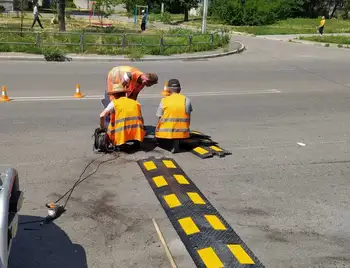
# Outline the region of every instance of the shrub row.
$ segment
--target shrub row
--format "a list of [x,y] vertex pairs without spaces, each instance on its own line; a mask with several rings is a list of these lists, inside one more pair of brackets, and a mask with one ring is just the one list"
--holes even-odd
[[294,17],[302,11],[303,5],[303,0],[246,0],[212,0],[209,10],[209,15],[231,25],[235,25],[239,26],[244,25],[253,26],[271,24],[279,20]]
[[57,49],[63,53],[85,53],[100,54],[121,55],[130,54],[136,50],[143,55],[166,55],[205,51],[219,48],[229,43],[229,36],[220,34],[204,35],[185,29],[173,29],[167,32],[158,32],[154,35],[142,34],[131,34],[87,32],[78,32],[56,33],[43,32],[39,35],[30,31],[22,32],[12,32],[0,31],[0,52],[20,52],[42,54],[44,50],[49,52],[51,48],[57,51]]

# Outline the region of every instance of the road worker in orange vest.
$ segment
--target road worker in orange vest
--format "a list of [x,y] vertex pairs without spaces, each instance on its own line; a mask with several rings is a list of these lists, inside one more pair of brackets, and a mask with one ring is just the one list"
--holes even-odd
[[106,129],[105,121],[105,117],[109,115],[110,119],[107,129],[107,135],[109,140],[112,144],[116,146],[120,146],[132,141],[136,147],[139,147],[141,142],[143,142],[145,134],[143,117],[140,103],[135,100],[128,98],[127,95],[128,92],[126,88],[119,84],[114,86],[108,94],[113,96],[113,99],[103,111],[100,115],[100,125],[101,129]]
[[193,111],[191,101],[187,97],[180,93],[181,89],[180,83],[178,79],[171,79],[168,81],[167,88],[168,96],[164,97],[161,101],[156,114],[159,119],[156,128],[155,132],[155,136],[159,141],[164,140],[173,140],[174,145],[172,149],[172,153],[178,152],[179,148],[179,140],[189,138],[190,136],[190,122],[191,112]]
[[134,67],[128,66],[118,66],[111,69],[108,74],[107,81],[107,91],[105,95],[105,100],[104,106],[108,103],[113,99],[113,95],[109,95],[109,98],[107,98],[108,93],[112,91],[115,84],[122,84],[128,91],[127,97],[132,99],[137,100],[138,95],[145,86],[149,87],[158,83],[158,78],[157,74],[153,73],[144,73],[138,69]]

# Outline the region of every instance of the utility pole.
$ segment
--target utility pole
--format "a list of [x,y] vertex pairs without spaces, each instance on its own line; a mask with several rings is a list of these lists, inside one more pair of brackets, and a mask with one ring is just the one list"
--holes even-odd
[[162,2],[161,5],[161,14],[165,13],[164,12],[164,2]]
[[208,5],[208,0],[204,0],[203,3],[203,13],[202,28],[202,34],[205,34],[206,30],[207,19]]

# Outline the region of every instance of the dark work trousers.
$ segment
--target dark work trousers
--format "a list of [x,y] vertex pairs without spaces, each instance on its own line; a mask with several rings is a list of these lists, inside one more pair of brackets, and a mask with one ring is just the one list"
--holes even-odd
[[319,32],[322,36],[324,31],[324,26],[320,26],[322,27],[319,27]]
[[146,23],[142,22],[141,25],[141,30],[144,31],[146,30]]
[[32,29],[37,21],[39,25],[42,29],[43,27],[40,20],[38,15],[35,15],[34,18],[34,19],[31,27]]

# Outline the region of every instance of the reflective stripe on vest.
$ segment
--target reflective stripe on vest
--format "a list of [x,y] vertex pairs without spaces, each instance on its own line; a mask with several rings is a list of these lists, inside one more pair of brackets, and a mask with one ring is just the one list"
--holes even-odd
[[140,105],[137,101],[123,97],[122,98],[114,99],[113,101],[115,112],[111,114],[111,118],[110,122],[108,126],[107,133],[110,139],[114,145],[120,145],[124,144],[129,141],[134,140],[143,141],[145,133],[144,128],[143,122],[143,118],[141,112]]
[[135,116],[137,117],[122,118],[124,119],[115,120],[115,123],[110,123],[108,129],[111,134],[113,133],[117,133],[127,129],[138,128],[142,128],[143,130],[143,126],[140,124],[125,125],[121,127],[116,128],[116,124],[117,125],[120,123],[126,123],[126,124],[130,121],[141,121],[142,123],[143,118],[139,116]]
[[163,115],[159,121],[156,130],[156,138],[172,139],[176,139],[187,138],[190,136],[190,117],[186,113],[186,108],[185,104],[186,98],[183,94],[173,94],[164,98],[162,101],[163,111]]

